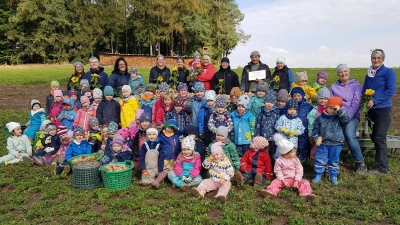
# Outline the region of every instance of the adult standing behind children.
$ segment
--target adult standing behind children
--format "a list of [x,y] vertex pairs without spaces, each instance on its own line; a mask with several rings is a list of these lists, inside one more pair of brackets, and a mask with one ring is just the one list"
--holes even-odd
[[[347,64],[339,64],[336,69],[337,75],[339,80],[331,85],[330,90],[331,96],[337,96],[341,98],[343,102],[343,107],[347,112],[349,116],[350,120],[344,127],[343,131],[346,142],[357,165],[356,173],[363,173],[367,171],[367,167],[366,167],[359,143],[356,137],[356,133],[357,127],[360,121],[360,109],[359,105],[361,100],[362,88],[360,83],[355,79],[350,77],[350,69]],[[312,135],[309,133],[310,137]]]
[[109,83],[109,78],[106,72],[104,72],[104,68],[100,66],[99,65],[99,59],[93,56],[89,59],[90,67],[91,67],[90,70],[83,75],[82,79],[86,79],[91,83],[89,84],[94,84],[94,80],[91,79],[93,78],[92,76],[93,74],[97,74],[99,76],[97,80],[97,85],[101,86],[100,89],[103,90],[105,86],[107,86]]
[[369,125],[372,129],[372,133],[370,137],[374,144],[376,152],[375,159],[375,167],[369,170],[369,173],[376,174],[387,173],[388,167],[387,146],[386,139],[387,133],[391,123],[391,110],[392,106],[391,97],[395,94],[396,88],[396,74],[393,69],[385,67],[383,63],[385,59],[385,52],[381,49],[374,49],[371,54],[371,62],[372,64],[369,68],[364,82],[362,94],[368,89],[374,90],[374,94],[372,95],[372,99],[368,103],[368,117],[370,121]]
[[[272,75],[272,79],[276,76],[280,77],[279,78],[279,86],[276,92],[278,92],[282,89],[286,89],[289,93],[292,85],[292,84],[295,80],[293,71],[289,68],[287,66],[285,63],[285,58],[283,57],[279,57],[276,62],[276,65],[275,70]],[[272,82],[271,90],[272,89],[274,89],[273,84],[274,86],[274,82]]]
[[[79,84],[82,79],[86,79],[84,77],[85,72],[84,71],[84,65],[80,62],[75,62],[73,65],[74,69],[74,73],[73,73],[68,81],[67,86],[67,90],[75,89],[76,90],[80,91],[80,89]],[[77,82],[76,80],[75,83],[72,79],[75,77],[77,77],[79,78]],[[74,86],[73,83],[74,83],[78,84]]]
[[114,66],[114,70],[113,70],[111,75],[109,78],[109,86],[111,86],[112,87],[114,91],[114,95],[120,94],[121,93],[121,89],[123,85],[129,85],[130,75],[128,71],[128,67],[127,63],[125,59],[121,57],[117,59]]
[[163,55],[159,54],[156,59],[156,66],[152,67],[150,71],[149,82],[149,83],[153,83],[156,84],[160,82],[165,82],[168,84],[169,79],[170,75],[170,70],[165,64],[165,58]]
[[[231,70],[229,58],[225,57],[221,59],[221,63],[219,71],[215,73],[211,81],[213,90],[217,93],[222,94],[229,94],[233,87],[239,87],[239,81],[238,76],[235,72]],[[222,88],[220,87],[219,83],[223,83]]]
[[215,68],[211,61],[211,59],[209,55],[203,55],[203,60],[201,69],[202,73],[196,77],[196,80],[201,82],[204,84],[205,88],[205,90],[212,90],[212,88],[211,81],[215,73]]
[[[253,51],[250,56],[251,60],[244,68],[242,73],[241,84],[241,90],[245,92],[249,92],[250,91],[254,93],[258,84],[258,83],[263,82],[269,83],[269,82],[271,78],[271,73],[269,68],[268,65],[264,64],[260,61],[260,53],[257,51]],[[249,72],[257,71],[261,71],[259,70],[265,70],[266,76],[266,78],[264,79],[249,80]]]

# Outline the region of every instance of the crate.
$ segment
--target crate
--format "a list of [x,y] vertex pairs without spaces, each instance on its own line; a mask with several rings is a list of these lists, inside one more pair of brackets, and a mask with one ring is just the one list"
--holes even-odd
[[106,170],[103,168],[107,165],[100,166],[99,170],[101,173],[104,184],[105,187],[110,189],[113,190],[122,190],[130,187],[130,186],[132,182],[132,174],[134,165],[132,161],[128,160],[124,161],[126,162],[118,162],[113,164],[125,164],[127,167],[127,169],[120,171],[114,172]]
[[102,185],[101,176],[98,169],[102,165],[98,162],[94,161],[95,162],[86,162],[78,163],[72,170],[72,181],[71,188],[87,189],[91,189],[96,188]]
[[72,167],[73,167],[77,164],[76,162],[72,162],[73,159],[76,158],[83,156],[99,156],[95,161],[100,161],[101,156],[100,158],[100,156],[99,153],[92,153],[90,154],[84,154],[73,157],[69,160],[69,162],[71,166]]

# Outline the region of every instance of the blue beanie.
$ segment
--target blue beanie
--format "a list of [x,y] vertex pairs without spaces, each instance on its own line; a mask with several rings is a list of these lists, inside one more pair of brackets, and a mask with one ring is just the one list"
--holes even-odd
[[291,91],[291,97],[293,97],[294,93],[299,93],[302,97],[304,99],[305,94],[303,89],[300,87],[294,87]]
[[205,92],[205,87],[203,83],[198,81],[194,83],[193,88],[193,89],[195,93],[200,92]]
[[151,116],[147,113],[142,113],[140,117],[140,122],[149,121],[151,124],[152,121]]
[[274,104],[275,106],[276,102],[276,98],[277,94],[275,91],[272,90],[268,92],[264,99],[264,103],[269,102]]
[[110,86],[106,86],[104,89],[104,96],[113,96],[114,94],[113,88]]
[[299,106],[298,105],[297,101],[294,99],[289,99],[286,105],[287,110],[288,109],[291,108],[295,108],[297,110]]

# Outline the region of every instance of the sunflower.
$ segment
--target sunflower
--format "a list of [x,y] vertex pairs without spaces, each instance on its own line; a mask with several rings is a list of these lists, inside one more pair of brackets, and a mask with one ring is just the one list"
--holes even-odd
[[280,78],[277,74],[273,79],[275,83],[276,81],[276,83],[280,82]]
[[172,71],[178,71],[178,67],[176,66],[172,68]]
[[92,75],[93,78],[98,78],[99,76],[99,75],[95,73],[93,74]]
[[198,62],[196,65],[197,68],[200,68],[201,66],[200,62],[199,64]]
[[372,89],[366,89],[365,94],[367,96],[371,96],[376,92]]
[[77,83],[79,80],[79,78],[77,77],[72,77],[71,80],[73,83]]
[[217,80],[220,82],[218,83],[223,83],[224,80],[222,79]]
[[158,76],[157,80],[160,82],[164,81],[163,80],[163,77],[162,76]]

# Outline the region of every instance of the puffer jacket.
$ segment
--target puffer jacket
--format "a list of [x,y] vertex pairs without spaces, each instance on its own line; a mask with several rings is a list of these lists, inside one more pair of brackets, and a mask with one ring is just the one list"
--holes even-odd
[[340,109],[336,115],[329,115],[324,112],[315,120],[313,128],[312,138],[315,140],[319,137],[322,137],[322,144],[330,146],[338,145],[342,145],[344,141],[344,137],[343,128],[350,120],[350,119],[345,109]]
[[279,118],[279,112],[277,109],[273,109],[269,111],[267,111],[265,107],[263,107],[260,114],[258,116],[256,121],[256,125],[255,132],[254,136],[262,136],[268,140],[269,141],[273,141],[273,137],[276,132],[275,127],[276,123]]
[[73,157],[78,156],[84,154],[90,154],[92,150],[92,146],[87,140],[83,140],[78,144],[74,141],[71,142],[66,151],[65,160],[68,161]]
[[235,87],[239,87],[239,80],[238,76],[235,72],[231,70],[230,66],[229,66],[225,69],[221,68],[223,67],[221,65],[219,71],[215,73],[211,81],[213,90],[217,93],[219,93],[220,89],[219,87],[218,89],[219,80],[223,80],[223,84],[224,92],[225,94],[229,94],[232,88]]

